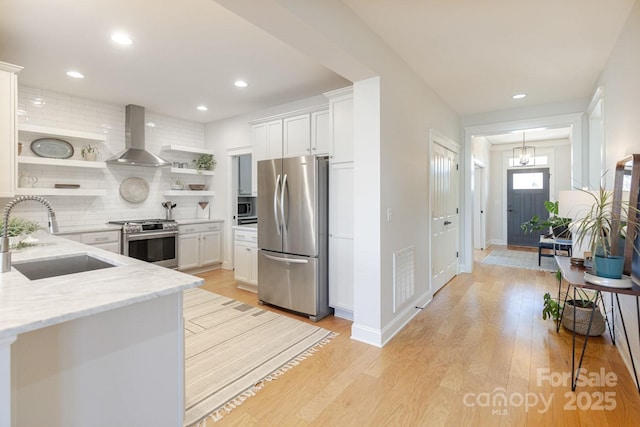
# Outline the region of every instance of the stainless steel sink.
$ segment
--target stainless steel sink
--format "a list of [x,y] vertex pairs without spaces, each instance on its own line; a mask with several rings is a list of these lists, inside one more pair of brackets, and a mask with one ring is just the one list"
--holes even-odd
[[75,254],[67,256],[56,258],[39,259],[22,262],[15,262],[12,266],[30,280],[36,280],[46,278],[73,274],[83,272],[115,267],[115,265],[92,256],[88,254]]

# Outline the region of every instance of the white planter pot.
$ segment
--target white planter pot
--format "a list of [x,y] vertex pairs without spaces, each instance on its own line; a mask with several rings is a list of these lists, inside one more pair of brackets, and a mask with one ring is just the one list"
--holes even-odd
[[[569,330],[573,330],[573,323],[574,311],[576,314],[575,332],[582,335],[586,335],[592,310],[592,308],[575,307],[573,304],[573,300],[567,300],[566,305],[565,303],[562,319],[562,325]],[[604,317],[598,307],[595,312],[589,336],[597,336],[601,335],[605,332],[606,326]]]

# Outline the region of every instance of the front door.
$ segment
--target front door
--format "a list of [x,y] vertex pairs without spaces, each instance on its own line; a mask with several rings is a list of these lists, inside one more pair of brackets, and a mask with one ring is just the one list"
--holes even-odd
[[507,226],[508,230],[507,241],[508,245],[527,246],[538,246],[540,233],[545,235],[545,231],[526,233],[521,229],[521,224],[531,219],[534,215],[538,215],[542,220],[546,220],[549,215],[544,206],[544,202],[549,199],[549,168],[537,168],[535,169],[511,169],[507,171]]

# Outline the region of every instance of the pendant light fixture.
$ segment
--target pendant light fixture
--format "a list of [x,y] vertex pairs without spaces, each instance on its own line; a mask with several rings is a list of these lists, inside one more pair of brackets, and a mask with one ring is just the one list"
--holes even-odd
[[535,164],[535,147],[525,145],[525,131],[523,131],[522,147],[513,147],[513,162],[515,167],[534,166]]

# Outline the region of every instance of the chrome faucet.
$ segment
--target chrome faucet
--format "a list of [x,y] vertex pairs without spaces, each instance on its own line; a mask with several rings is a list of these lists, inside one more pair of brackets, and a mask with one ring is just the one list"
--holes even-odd
[[42,203],[48,210],[48,228],[50,233],[54,233],[58,232],[58,227],[55,214],[49,201],[39,196],[21,196],[14,199],[6,205],[3,214],[3,222],[4,226],[0,243],[0,257],[1,269],[0,273],[4,273],[11,270],[11,253],[9,249],[8,227],[10,212],[15,205],[22,202],[31,200]]

